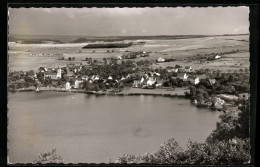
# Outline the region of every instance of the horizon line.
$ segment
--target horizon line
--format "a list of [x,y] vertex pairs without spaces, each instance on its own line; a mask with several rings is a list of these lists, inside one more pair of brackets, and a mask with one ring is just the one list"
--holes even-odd
[[138,37],[138,36],[142,37],[145,36],[143,37],[156,36],[197,36],[195,35],[200,36],[216,36],[233,35],[250,35],[250,33],[239,33],[237,34],[185,34],[187,35],[182,34],[176,35],[178,34],[172,35],[167,35],[163,34],[159,35],[105,35],[101,36],[97,35],[64,35],[66,34],[62,35],[48,34],[35,34],[31,35],[25,34],[8,34],[8,36],[66,36],[71,37],[75,36],[90,37]]

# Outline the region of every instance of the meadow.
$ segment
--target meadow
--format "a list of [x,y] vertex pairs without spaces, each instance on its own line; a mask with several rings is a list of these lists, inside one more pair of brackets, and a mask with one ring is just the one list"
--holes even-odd
[[[135,61],[143,59],[154,60],[154,61],[160,57],[167,58],[173,58],[177,61],[154,64],[152,68],[157,68],[161,67],[174,66],[177,64],[184,66],[191,66],[195,69],[204,69],[233,70],[248,68],[250,63],[249,60],[250,55],[249,50],[249,35],[236,35],[234,36],[206,36],[186,38],[164,39],[134,39],[136,40],[128,39],[124,39],[124,42],[135,42],[142,41],[146,43],[142,45],[135,45],[125,48],[113,48],[83,49],[81,48],[88,44],[87,42],[81,43],[63,43],[23,44],[12,42],[8,42],[9,49],[8,53],[9,59],[8,65],[9,71],[26,70],[36,70],[41,66],[51,67],[58,66],[63,66],[70,63],[81,63],[86,58],[90,58],[102,61],[104,58],[115,57],[115,58],[128,52],[144,51],[149,53],[149,57],[133,59]],[[223,54],[221,59],[210,61],[201,61],[204,56],[208,54]],[[58,60],[58,56],[30,56],[30,54],[63,54],[64,60]],[[65,60],[69,57],[75,57],[74,61]]]

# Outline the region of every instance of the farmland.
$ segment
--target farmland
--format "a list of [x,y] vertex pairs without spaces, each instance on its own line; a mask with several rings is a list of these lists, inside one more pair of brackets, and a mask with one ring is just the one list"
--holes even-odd
[[[81,49],[89,43],[76,43],[68,42],[73,40],[67,39],[67,42],[62,43],[21,44],[13,42],[9,42],[9,49],[8,53],[9,57],[9,71],[20,70],[35,70],[40,66],[52,67],[65,65],[69,63],[81,63],[86,58],[91,58],[95,60],[101,61],[105,58],[115,57],[116,58],[128,52],[144,51],[149,53],[149,57],[144,57],[133,59],[133,61],[136,61],[144,59],[154,61],[160,57],[167,58],[173,58],[177,61],[154,64],[151,66],[155,68],[161,67],[174,66],[178,64],[182,66],[191,66],[195,69],[212,69],[225,70],[223,71],[244,69],[245,67],[249,67],[249,59],[250,55],[249,50],[249,35],[237,35],[233,36],[206,36],[179,38],[151,38],[137,39],[125,38],[123,42],[136,42],[141,41],[146,42],[142,45],[133,45],[127,48],[105,48]],[[222,58],[217,60],[209,61],[205,60],[205,56],[211,54],[222,54]],[[57,56],[50,56],[46,57],[42,56],[28,56],[31,54],[62,54],[65,59],[61,61]],[[71,61],[67,60],[68,57],[75,57],[75,60]],[[59,38],[54,40],[60,40]],[[96,41],[98,44],[100,41]]]

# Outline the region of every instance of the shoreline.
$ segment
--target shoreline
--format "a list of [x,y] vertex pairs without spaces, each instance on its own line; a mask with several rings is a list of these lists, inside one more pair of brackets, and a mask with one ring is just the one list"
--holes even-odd
[[[97,95],[97,96],[101,95],[106,96],[104,95],[111,96],[142,96],[140,95],[147,96],[159,96],[163,97],[180,98],[184,98],[191,101],[190,96],[185,94],[187,92],[191,92],[187,88],[189,87],[184,87],[172,89],[163,88],[151,89],[145,89],[128,87],[119,92],[115,92],[115,91],[116,90],[112,89],[105,91],[86,91],[82,89],[73,89],[67,90],[63,88],[45,87],[43,87],[38,91],[34,88],[22,88],[11,91],[7,91],[11,93],[22,92],[46,92],[46,91],[53,92],[75,93],[79,93],[91,95]],[[206,105],[197,105],[193,103],[197,108],[207,108],[211,110],[224,111],[222,106],[220,109],[219,107],[213,108]],[[231,103],[227,103],[225,104],[232,105]],[[215,97],[219,97],[219,94],[218,96]]]
[[178,90],[171,90],[163,88],[151,89],[132,88],[130,87],[126,88],[123,90],[119,92],[114,92],[113,90],[101,91],[86,91],[82,89],[73,89],[67,90],[63,88],[45,87],[44,87],[36,91],[36,89],[34,88],[22,88],[13,90],[9,90],[7,91],[11,93],[14,92],[34,92],[32,91],[38,92],[49,91],[58,92],[78,93],[90,94],[101,95],[114,95],[125,96],[144,95],[160,96],[171,97],[188,97],[183,93],[188,90],[185,88],[175,88]]

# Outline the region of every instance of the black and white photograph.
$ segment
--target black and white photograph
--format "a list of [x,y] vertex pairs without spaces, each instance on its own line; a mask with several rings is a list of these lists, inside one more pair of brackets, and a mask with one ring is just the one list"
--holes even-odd
[[250,125],[250,28],[249,16],[250,10],[248,6],[217,6],[213,7],[136,7],[70,8],[12,8],[8,7],[8,36],[7,89],[8,93],[7,164],[46,164],[51,163],[76,164],[80,163],[93,164],[197,164],[247,164],[251,162]]

